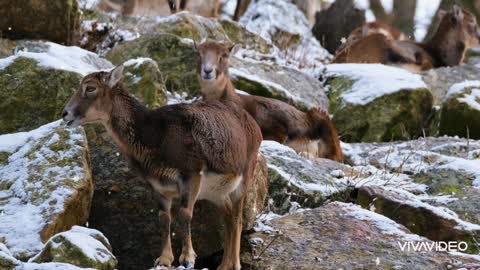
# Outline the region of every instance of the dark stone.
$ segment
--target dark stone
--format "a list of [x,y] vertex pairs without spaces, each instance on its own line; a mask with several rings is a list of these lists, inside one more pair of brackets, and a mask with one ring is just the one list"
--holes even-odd
[[333,54],[335,53],[336,49],[340,46],[342,38],[347,38],[354,29],[361,26],[365,23],[365,11],[357,8],[355,5],[353,0],[337,0],[328,9],[317,12],[315,19],[315,23],[312,29],[313,34],[319,41],[323,47]]

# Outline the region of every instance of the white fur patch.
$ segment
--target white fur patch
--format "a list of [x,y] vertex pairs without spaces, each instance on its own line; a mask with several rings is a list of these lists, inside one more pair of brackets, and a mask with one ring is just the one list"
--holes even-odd
[[209,172],[202,172],[202,176],[199,197],[198,195],[198,199],[205,199],[210,201],[216,204],[216,205],[223,206],[224,203],[227,196],[233,192],[241,192],[241,183],[244,178],[240,175],[225,175]]

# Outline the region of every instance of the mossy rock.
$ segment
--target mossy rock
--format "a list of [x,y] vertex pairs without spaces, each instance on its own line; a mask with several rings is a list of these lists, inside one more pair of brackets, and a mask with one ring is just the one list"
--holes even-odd
[[167,102],[166,88],[163,77],[156,62],[149,58],[141,58],[139,59],[130,60],[124,63],[125,68],[124,71],[124,81],[126,84],[130,93],[131,93],[141,100],[141,102],[150,108],[157,108],[166,104]]
[[433,97],[429,89],[425,88],[413,89],[400,89],[395,92],[383,95],[365,104],[352,104],[344,101],[342,94],[349,90],[356,80],[346,76],[340,76],[338,77],[332,77],[327,80],[330,90],[327,94],[330,101],[329,112],[334,115],[333,121],[342,138],[342,141],[351,142],[385,142],[397,140],[404,140],[414,138],[421,136],[426,128],[432,112]]
[[465,138],[480,139],[480,82],[478,82],[478,86],[471,86],[463,87],[452,93],[451,90],[461,86],[461,84],[453,85],[442,106],[441,112],[440,127],[439,131],[441,135],[459,136]]
[[34,60],[22,57],[18,57],[9,65],[3,69],[0,69],[0,109],[2,113],[0,120],[0,134],[22,131],[33,129],[60,118],[64,106],[67,101],[73,92],[78,86],[81,76],[77,73],[42,67]]
[[235,87],[250,94],[278,99],[290,104],[301,110],[307,110],[313,108],[319,108],[323,110],[328,110],[328,99],[325,93],[325,87],[316,79],[297,70],[278,65],[258,62],[253,63],[239,58],[231,57],[229,73]]
[[168,34],[153,34],[140,37],[140,38],[120,45],[115,48],[106,55],[106,58],[116,65],[120,64],[130,59],[142,57],[149,57],[156,61],[159,69],[164,79],[166,87],[169,91],[176,92],[186,92],[192,95],[197,95],[200,88],[196,74],[196,61],[197,55],[192,43],[186,41],[174,35]]
[[269,197],[274,201],[271,210],[279,214],[283,214],[288,213],[291,208],[299,205],[303,208],[314,208],[323,205],[330,197],[335,196],[347,190],[347,186],[343,183],[338,182],[336,178],[330,175],[330,171],[344,169],[344,165],[333,161],[327,160],[310,161],[299,155],[291,149],[276,142],[270,141],[264,141],[261,146],[261,154],[266,157],[268,169]]
[[[9,195],[2,198],[0,205],[0,212],[2,216],[0,220],[0,241],[6,245],[17,259],[25,260],[36,254],[50,237],[56,233],[70,229],[74,225],[83,224],[88,220],[93,192],[93,186],[89,161],[89,152],[82,128],[66,129],[58,121],[43,126],[30,132],[15,134],[0,135],[0,140],[8,147],[4,150],[10,155],[5,163],[0,165],[0,193]],[[23,219],[21,227],[16,223]]]
[[21,262],[14,258],[10,251],[7,248],[4,244],[0,242],[0,269],[5,270],[12,270],[17,269],[17,268],[21,263]]
[[81,267],[98,269],[99,270],[113,270],[117,264],[117,261],[111,250],[108,240],[99,232],[95,230],[82,227],[74,226],[71,230],[54,235],[46,242],[45,246],[40,253],[30,260],[29,262],[41,263],[52,262],[66,263]]
[[48,1],[4,0],[0,2],[0,31],[3,37],[11,39],[23,39],[27,38],[36,39],[46,39],[54,42],[68,45],[72,45],[76,40],[80,24],[79,20],[80,16],[77,0],[54,0]]

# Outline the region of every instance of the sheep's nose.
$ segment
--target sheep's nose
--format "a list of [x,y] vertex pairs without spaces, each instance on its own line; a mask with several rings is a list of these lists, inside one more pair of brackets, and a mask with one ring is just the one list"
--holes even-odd
[[64,110],[62,114],[62,117],[65,121],[65,119],[68,115],[69,114],[67,110]]
[[204,72],[207,76],[208,75],[211,73],[212,73],[213,69],[211,68],[204,68]]

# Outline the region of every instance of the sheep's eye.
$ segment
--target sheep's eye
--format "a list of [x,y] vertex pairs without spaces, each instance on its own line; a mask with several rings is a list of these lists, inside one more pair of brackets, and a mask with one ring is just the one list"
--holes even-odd
[[96,91],[96,87],[92,87],[90,86],[86,88],[86,92],[91,93]]

